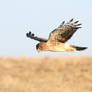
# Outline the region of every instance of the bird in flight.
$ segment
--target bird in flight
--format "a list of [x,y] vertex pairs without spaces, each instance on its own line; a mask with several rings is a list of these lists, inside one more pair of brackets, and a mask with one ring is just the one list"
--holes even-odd
[[60,24],[58,28],[54,29],[49,35],[48,39],[42,38],[36,36],[32,33],[30,32],[26,34],[27,37],[38,41],[41,42],[37,44],[36,47],[36,48],[38,52],[42,51],[46,51],[61,52],[66,51],[66,52],[81,51],[87,49],[87,47],[82,47],[73,45],[69,45],[65,43],[73,36],[73,35],[80,27],[81,29],[80,25],[82,25],[77,23],[80,21],[75,21],[74,23],[72,18],[71,20],[66,23],[65,22],[64,20],[61,24]]

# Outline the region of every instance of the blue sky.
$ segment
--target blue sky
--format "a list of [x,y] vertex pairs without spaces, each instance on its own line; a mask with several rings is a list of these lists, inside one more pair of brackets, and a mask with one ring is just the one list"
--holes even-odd
[[[92,54],[92,22],[92,0],[1,0],[0,3],[0,56],[21,56],[44,55],[71,55],[88,54]],[[71,40],[68,41],[69,44],[72,44],[82,46],[88,46],[88,49],[84,51],[80,52],[69,53],[65,52],[55,52],[57,53],[50,52],[46,52],[38,53],[35,48],[35,46],[38,42],[27,38],[26,35],[26,33],[30,31],[30,30],[38,36],[44,37],[48,38],[50,32],[55,28],[64,20],[68,21],[68,20],[72,18],[76,19],[74,20],[79,20],[82,24],[82,28],[77,31],[74,35]]]

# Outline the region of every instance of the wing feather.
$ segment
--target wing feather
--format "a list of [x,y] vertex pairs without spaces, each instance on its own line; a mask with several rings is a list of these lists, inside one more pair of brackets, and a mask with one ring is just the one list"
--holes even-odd
[[74,23],[72,18],[70,21],[65,24],[64,23],[66,22],[63,21],[60,26],[51,32],[49,36],[49,41],[56,41],[63,42],[63,43],[69,40],[78,29],[82,27],[79,26],[82,25],[77,23],[80,21],[75,21]]
[[47,39],[43,38],[41,38],[36,36],[35,37],[33,33],[30,32],[26,34],[27,37],[41,42],[47,42]]

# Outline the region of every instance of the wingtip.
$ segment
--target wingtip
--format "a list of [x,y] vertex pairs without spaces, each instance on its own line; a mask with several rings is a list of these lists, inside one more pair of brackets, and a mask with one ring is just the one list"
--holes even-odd
[[76,21],[74,23],[76,24],[80,21]]
[[27,38],[29,35],[27,32],[26,34]]
[[75,19],[73,17],[69,22],[71,22]]
[[[30,30],[28,34],[27,32],[26,35],[28,38],[31,34]],[[33,33],[32,35],[34,35]]]
[[62,23],[62,26],[65,22],[64,20]]

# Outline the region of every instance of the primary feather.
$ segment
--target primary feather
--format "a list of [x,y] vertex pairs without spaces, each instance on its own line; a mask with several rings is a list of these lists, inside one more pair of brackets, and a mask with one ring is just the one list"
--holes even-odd
[[63,43],[69,40],[77,30],[77,29],[81,28],[80,25],[82,24],[78,24],[78,21],[74,22],[73,23],[73,19],[70,20],[70,21],[65,24],[64,23],[63,21],[61,24],[61,25],[50,33],[49,40],[51,40],[52,42],[52,40],[56,41],[63,42]]

